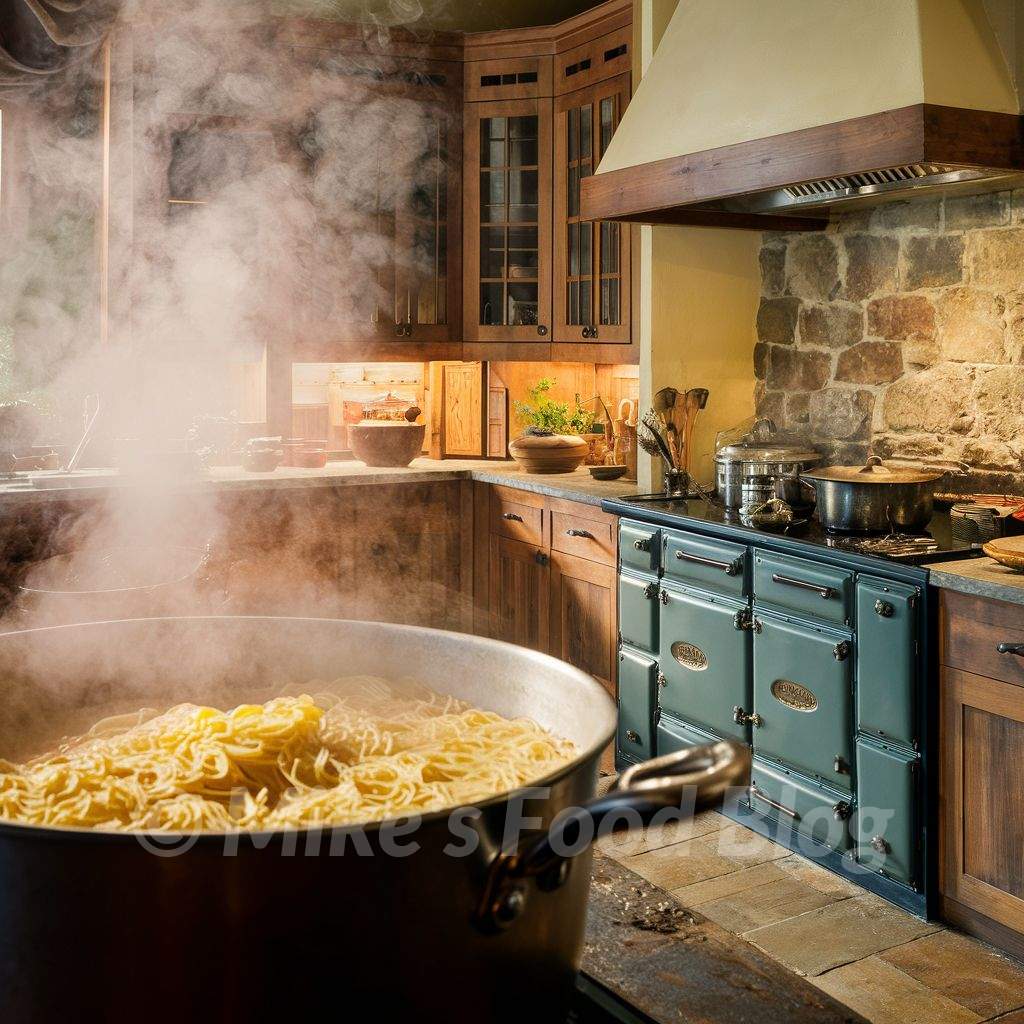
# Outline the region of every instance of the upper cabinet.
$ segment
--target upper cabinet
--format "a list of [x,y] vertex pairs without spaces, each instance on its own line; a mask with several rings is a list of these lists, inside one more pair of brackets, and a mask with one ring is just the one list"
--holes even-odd
[[584,221],[580,211],[580,182],[595,171],[631,97],[631,6],[617,0],[555,27],[518,33],[500,32],[467,37],[465,74],[464,249],[463,277],[465,350],[468,358],[559,359],[604,362],[636,361],[633,324],[631,228],[615,224]]
[[624,74],[555,99],[555,144],[554,333],[556,341],[628,345],[631,339],[630,310],[630,230],[615,222],[590,222],[580,216],[580,181],[592,174],[600,161],[621,118],[630,93],[630,75]]

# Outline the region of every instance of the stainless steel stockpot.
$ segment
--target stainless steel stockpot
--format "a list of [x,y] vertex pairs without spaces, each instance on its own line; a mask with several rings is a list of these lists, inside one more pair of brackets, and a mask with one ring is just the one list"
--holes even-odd
[[[595,679],[552,657],[493,640],[407,626],[311,619],[225,617],[135,620],[53,627],[0,635],[0,756],[21,761],[113,712],[192,701],[228,707],[315,680],[365,674],[418,682],[508,716],[527,716],[576,743],[577,758],[536,785],[548,787],[541,795],[499,794],[472,807],[455,834],[447,811],[425,815],[413,832],[389,824],[242,834],[160,835],[0,824],[0,1020],[96,1020],[249,1022],[377,1011],[385,1020],[416,1019],[451,1022],[564,1020],[583,940],[591,858],[589,847],[569,858],[565,847],[592,825],[632,812],[639,822],[693,794],[695,810],[720,803],[727,787],[749,783],[749,753],[725,742],[673,754],[623,772],[617,789],[595,799],[598,760],[616,730],[615,705]],[[505,842],[510,811],[536,817],[524,839]],[[471,854],[456,856],[470,836],[477,839]]]
[[862,466],[836,466],[805,473],[803,477],[814,485],[817,496],[817,516],[827,530],[836,532],[867,533],[921,530],[927,525],[933,515],[935,482],[944,475],[944,471],[921,468],[892,468],[884,465],[880,458],[873,456]]
[[747,437],[719,449],[716,454],[716,487],[719,497],[729,509],[739,509],[743,503],[742,487],[745,479],[754,476],[777,478],[797,475],[819,462],[821,457],[817,451],[800,442],[773,440],[773,432],[766,427],[756,427]]

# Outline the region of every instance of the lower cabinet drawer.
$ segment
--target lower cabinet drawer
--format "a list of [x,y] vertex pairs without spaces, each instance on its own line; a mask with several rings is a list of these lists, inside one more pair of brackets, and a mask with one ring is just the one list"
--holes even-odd
[[623,642],[653,653],[657,650],[658,636],[659,587],[656,581],[623,573],[619,578],[619,631]]
[[623,647],[619,652],[618,671],[618,719],[617,748],[619,752],[639,761],[646,760],[653,756],[653,739],[654,713],[656,705],[657,665],[654,659]]
[[694,725],[674,720],[663,719],[657,724],[656,739],[656,752],[658,756],[668,754],[691,747],[706,744],[720,742],[720,738]]
[[792,847],[800,851],[799,836],[806,836],[823,845],[839,851],[849,850],[851,843],[848,825],[851,806],[849,797],[812,781],[755,758],[751,776],[750,801],[752,809],[760,815],[778,821],[782,828],[792,830],[797,841]]
[[857,740],[857,809],[853,819],[853,831],[857,859],[863,866],[916,888],[920,888],[920,873],[917,869],[918,830],[916,816],[918,768],[919,760],[916,755],[895,749],[875,740],[862,738]]

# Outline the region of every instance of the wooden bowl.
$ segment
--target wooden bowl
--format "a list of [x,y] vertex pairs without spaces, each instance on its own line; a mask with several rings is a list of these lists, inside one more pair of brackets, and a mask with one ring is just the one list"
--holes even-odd
[[1024,536],[1014,536],[992,540],[982,546],[984,553],[1000,564],[1017,571],[1024,571]]
[[545,436],[523,435],[510,442],[508,450],[511,456],[526,472],[542,474],[567,473],[572,472],[584,461],[589,450],[587,442],[581,437],[574,435],[555,435]]
[[349,426],[349,442],[353,453],[357,459],[372,467],[406,467],[422,450],[425,433],[425,424],[417,424],[404,421],[366,421]]

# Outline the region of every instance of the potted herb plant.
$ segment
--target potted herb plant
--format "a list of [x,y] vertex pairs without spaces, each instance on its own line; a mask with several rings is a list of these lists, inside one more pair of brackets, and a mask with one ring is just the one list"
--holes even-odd
[[589,448],[587,441],[581,436],[592,429],[596,415],[583,406],[577,393],[571,407],[569,403],[556,401],[548,395],[557,382],[551,378],[543,378],[528,390],[528,401],[514,401],[515,416],[525,425],[524,433],[509,443],[509,453],[525,471],[536,473],[565,473],[574,471],[586,458]]

